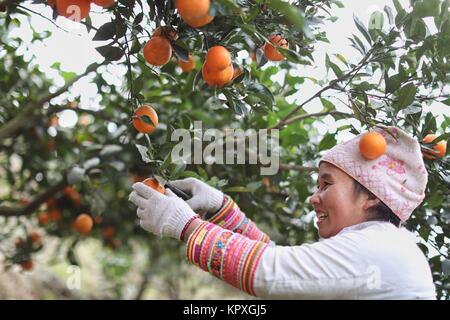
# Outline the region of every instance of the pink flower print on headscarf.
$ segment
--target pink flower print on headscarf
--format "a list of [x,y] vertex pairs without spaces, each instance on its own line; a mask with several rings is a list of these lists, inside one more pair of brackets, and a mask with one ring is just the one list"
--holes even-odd
[[384,161],[380,161],[378,164],[381,166],[388,168],[387,172],[389,175],[398,174],[405,174],[406,172],[403,161],[394,159],[388,156],[386,156]]

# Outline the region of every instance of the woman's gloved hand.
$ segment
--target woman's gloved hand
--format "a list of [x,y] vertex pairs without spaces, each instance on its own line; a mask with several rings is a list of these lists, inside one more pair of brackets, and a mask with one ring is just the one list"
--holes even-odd
[[220,191],[197,179],[193,178],[185,178],[187,179],[171,181],[171,184],[185,192],[190,194],[193,197],[185,202],[196,212],[200,214],[202,218],[205,218],[205,215],[217,212],[221,207],[223,202],[224,194]]
[[142,183],[138,182],[132,186],[134,190],[129,194],[129,201],[133,202],[138,207],[137,214],[140,219],[140,224],[142,228],[156,235],[163,236],[167,236],[179,239],[186,225],[198,216],[189,206],[188,204],[178,197],[170,190],[167,187],[164,195]]

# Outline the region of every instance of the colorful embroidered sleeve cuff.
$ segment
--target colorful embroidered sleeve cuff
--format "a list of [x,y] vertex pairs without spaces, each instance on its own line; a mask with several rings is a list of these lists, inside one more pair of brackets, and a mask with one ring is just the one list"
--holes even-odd
[[253,288],[254,274],[263,253],[269,244],[260,241],[252,240],[241,235],[222,228],[214,224],[207,222],[203,222],[192,232],[188,239],[186,250],[187,258],[190,262],[239,289],[251,295],[256,296]]
[[241,234],[252,240],[256,240],[268,243],[270,240],[269,236],[257,228],[253,221],[247,218],[246,216],[235,203],[230,196],[224,194],[224,201],[222,206],[220,210],[215,214],[211,217],[206,220],[221,227],[231,231],[237,233]]

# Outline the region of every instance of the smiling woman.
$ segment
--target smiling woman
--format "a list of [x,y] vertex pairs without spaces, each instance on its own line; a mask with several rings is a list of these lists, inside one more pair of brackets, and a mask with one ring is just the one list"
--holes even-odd
[[[318,218],[318,231],[323,240],[315,243],[289,247],[277,246],[241,211],[231,198],[193,178],[173,182],[179,189],[193,196],[185,203],[170,192],[162,195],[140,183],[135,184],[129,199],[139,207],[137,211],[143,228],[158,235],[172,236],[187,242],[186,255],[189,261],[206,271],[249,294],[268,299],[434,299],[436,295],[430,268],[424,255],[415,243],[414,235],[400,226],[400,221],[406,221],[424,198],[428,175],[425,168],[419,142],[396,127],[380,127],[375,131],[385,138],[387,145],[386,152],[378,158],[370,160],[362,155],[359,146],[363,133],[333,148],[325,154],[319,164],[318,188],[310,199]],[[194,212],[207,212],[199,217]]]

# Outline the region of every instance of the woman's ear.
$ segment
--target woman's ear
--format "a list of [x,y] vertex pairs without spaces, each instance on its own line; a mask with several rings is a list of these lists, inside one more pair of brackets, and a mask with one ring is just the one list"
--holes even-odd
[[377,206],[380,202],[380,200],[378,198],[374,197],[367,197],[364,204],[363,205],[363,210],[366,211],[373,207]]

